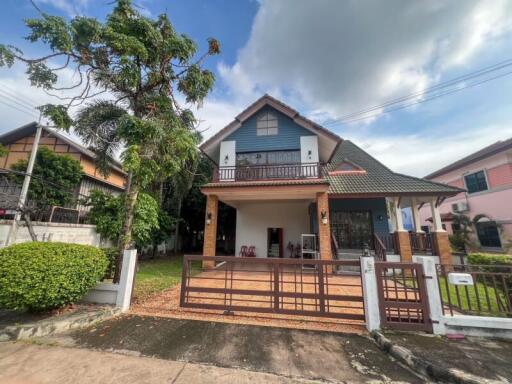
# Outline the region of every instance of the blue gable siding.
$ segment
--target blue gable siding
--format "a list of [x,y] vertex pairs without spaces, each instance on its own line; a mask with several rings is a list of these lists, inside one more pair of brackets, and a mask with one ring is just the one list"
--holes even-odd
[[[224,139],[225,141],[236,140],[236,152],[270,151],[279,150],[300,150],[300,136],[313,136],[313,133],[297,124],[290,118],[271,107],[266,106],[253,116],[244,122],[241,127]],[[270,112],[277,116],[278,122],[278,134],[267,136],[257,136],[256,129],[256,121],[260,114],[266,112]]]

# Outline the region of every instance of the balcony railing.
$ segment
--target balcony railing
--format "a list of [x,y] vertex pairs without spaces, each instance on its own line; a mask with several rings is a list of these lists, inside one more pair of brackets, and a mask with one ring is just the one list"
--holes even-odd
[[287,179],[296,179],[319,178],[323,176],[321,163],[299,163],[297,164],[261,165],[238,166],[232,167],[221,167],[215,170],[214,177],[214,181],[247,181],[264,180]]

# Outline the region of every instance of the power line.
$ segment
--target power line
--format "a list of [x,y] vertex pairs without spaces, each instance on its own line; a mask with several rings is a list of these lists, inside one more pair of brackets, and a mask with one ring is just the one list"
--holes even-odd
[[14,98],[3,92],[4,91],[0,89],[0,96],[1,96],[11,103],[16,105],[21,108],[23,108],[32,113],[36,110],[36,107],[32,106],[29,105],[29,104],[18,101]]
[[[438,84],[421,91],[394,99],[389,100],[381,104],[376,105],[351,113],[344,115],[339,118],[325,121],[323,125],[327,126],[342,123],[362,120],[376,116],[382,113],[387,113],[396,109],[387,110],[374,115],[359,117],[373,111],[383,109],[392,105],[399,104],[412,99],[416,99],[421,96],[446,88],[461,84],[466,81],[474,79],[494,72],[512,66],[512,58],[487,67],[486,67]],[[451,94],[463,89],[469,88],[469,86],[463,86],[453,91],[455,92],[449,91],[445,94]],[[418,101],[407,106],[419,104],[422,100],[417,100]],[[435,97],[430,97],[423,100],[426,101],[431,100]],[[489,81],[502,76],[500,76],[489,78]],[[474,85],[477,85],[488,81],[486,80]],[[508,75],[510,73],[506,72],[503,76]]]
[[26,114],[30,114],[34,117],[37,117],[37,114],[34,112],[28,112],[27,110],[23,110],[20,108],[19,108],[14,105],[9,104],[7,101],[0,99],[0,103],[1,103],[9,107],[17,110],[22,113]]
[[[387,110],[382,113],[386,113],[387,113],[403,109],[419,104],[439,98],[444,96],[459,92],[466,89],[483,84],[496,79],[510,75],[512,71],[510,71],[499,75],[479,81],[480,82],[470,83],[469,85],[454,89],[443,92],[424,99],[418,100],[414,102],[393,108]],[[368,119],[370,118],[379,116],[381,113],[377,113],[372,115],[360,117],[359,118],[355,117],[352,119],[348,119],[343,121],[339,121],[339,123],[350,123]]]

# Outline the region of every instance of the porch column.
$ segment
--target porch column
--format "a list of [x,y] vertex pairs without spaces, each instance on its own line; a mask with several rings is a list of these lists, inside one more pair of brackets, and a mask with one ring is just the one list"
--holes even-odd
[[[205,216],[204,242],[203,245],[203,256],[216,256],[216,244],[217,224],[218,202],[218,197],[215,195],[207,195],[206,211]],[[210,269],[214,267],[214,262],[208,261],[203,261],[203,268]]]
[[400,206],[400,198],[396,196],[393,200],[393,209],[395,216],[396,227],[395,234],[395,247],[400,256],[402,262],[412,262],[412,253],[410,240],[409,233],[404,229],[403,222],[402,212]]
[[425,233],[421,228],[421,222],[419,210],[418,206],[419,202],[416,198],[412,198],[412,208],[411,206],[415,231],[417,235],[417,245],[419,249],[424,250],[425,248]]
[[453,264],[452,261],[451,247],[449,241],[447,232],[443,229],[442,224],[439,208],[437,205],[437,199],[432,197],[430,204],[434,231],[432,233],[432,244],[435,255],[439,256],[440,263],[444,265],[449,265]]
[[317,219],[319,231],[318,235],[319,237],[319,242],[320,258],[323,259],[332,260],[331,239],[330,221],[329,214],[329,209],[328,192],[318,192],[317,195]]

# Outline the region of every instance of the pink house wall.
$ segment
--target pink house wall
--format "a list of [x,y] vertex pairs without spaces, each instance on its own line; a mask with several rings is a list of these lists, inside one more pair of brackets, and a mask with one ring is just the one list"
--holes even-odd
[[[452,204],[459,202],[467,202],[469,206],[469,212],[463,212],[471,218],[478,214],[484,214],[501,225],[501,235],[502,243],[509,243],[512,247],[512,151],[497,154],[451,171],[432,179],[432,180],[458,187],[465,188],[464,175],[479,171],[484,170],[486,174],[489,190],[471,194],[465,193],[461,193],[456,196],[446,199],[440,207],[441,214],[452,212]],[[420,216],[422,224],[432,226],[426,219],[431,217],[430,205],[425,205],[420,211]],[[450,222],[445,222],[448,233],[452,233]]]

